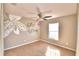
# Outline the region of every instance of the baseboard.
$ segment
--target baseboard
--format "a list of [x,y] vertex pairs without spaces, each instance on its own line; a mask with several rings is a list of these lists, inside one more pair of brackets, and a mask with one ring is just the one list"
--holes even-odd
[[40,40],[34,40],[34,41],[22,44],[15,46],[8,48],[4,49],[4,51],[9,50],[15,48],[28,44],[33,43],[38,41]]
[[[34,40],[36,41],[34,41],[27,43],[26,43],[19,45],[12,47],[5,49],[4,50],[4,51],[9,50],[15,48],[28,44],[33,43],[39,41],[39,40]],[[76,50],[68,47],[62,46],[57,44],[51,43],[48,41],[44,40],[40,40],[40,41],[43,41],[48,43],[51,44],[64,48],[72,51],[74,51]]]
[[51,44],[64,48],[75,52],[76,50],[68,47],[62,46],[57,44],[51,43],[50,42],[45,40],[40,40],[46,42],[50,44]]

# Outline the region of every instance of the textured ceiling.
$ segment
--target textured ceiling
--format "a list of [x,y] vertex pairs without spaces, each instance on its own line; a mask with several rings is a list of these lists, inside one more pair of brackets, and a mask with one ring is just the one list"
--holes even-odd
[[72,3],[58,3],[60,4],[56,3],[43,4],[37,3],[39,4],[32,4],[34,3],[30,4],[29,3],[27,4],[23,4],[19,3],[21,4],[4,4],[4,8],[5,12],[9,13],[10,14],[15,14],[20,16],[29,17],[36,17],[37,16],[37,12],[36,7],[39,7],[40,11],[44,14],[42,15],[51,15],[54,17],[52,18],[59,17],[68,15],[75,14],[76,13],[77,5],[78,4]]

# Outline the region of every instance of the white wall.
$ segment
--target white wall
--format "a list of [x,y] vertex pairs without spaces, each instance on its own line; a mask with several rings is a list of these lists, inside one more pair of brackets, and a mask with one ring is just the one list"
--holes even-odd
[[[76,46],[77,34],[77,15],[68,15],[70,16],[66,16],[57,18],[50,20],[47,21],[42,24],[41,31],[41,40],[47,41],[54,44],[66,47],[73,50],[76,50]],[[48,39],[48,23],[54,23],[57,22],[59,23],[59,41],[55,41],[55,40]]]

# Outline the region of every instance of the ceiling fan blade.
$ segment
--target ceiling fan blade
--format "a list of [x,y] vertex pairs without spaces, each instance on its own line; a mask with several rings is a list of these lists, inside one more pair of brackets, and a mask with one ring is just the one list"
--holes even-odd
[[36,7],[37,12],[40,13],[41,13],[39,7]]
[[43,18],[45,19],[43,20],[49,20],[47,19]]
[[45,18],[51,18],[53,16],[44,16],[46,17],[42,17]]
[[42,18],[42,14],[39,8],[37,7],[36,7],[38,14],[39,18]]
[[46,16],[42,18],[45,20],[53,19],[52,18],[52,16]]

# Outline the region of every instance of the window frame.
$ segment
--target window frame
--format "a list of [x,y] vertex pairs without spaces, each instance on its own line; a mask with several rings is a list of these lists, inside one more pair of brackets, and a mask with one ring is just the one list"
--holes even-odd
[[[48,23],[48,33],[47,36],[48,34],[48,39],[58,41],[59,39],[59,24],[60,23],[56,22],[54,23]],[[49,35],[49,24],[56,24],[57,23],[58,25],[58,32],[57,30],[58,34],[57,37],[58,35],[57,39],[50,38]],[[52,30],[51,32],[53,32]]]

